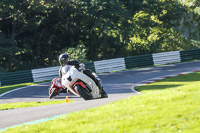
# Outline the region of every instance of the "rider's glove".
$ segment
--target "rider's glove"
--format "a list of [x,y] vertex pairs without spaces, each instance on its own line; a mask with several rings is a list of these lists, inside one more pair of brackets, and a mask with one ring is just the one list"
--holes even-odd
[[79,65],[79,70],[84,70],[85,68],[85,64],[81,63]]

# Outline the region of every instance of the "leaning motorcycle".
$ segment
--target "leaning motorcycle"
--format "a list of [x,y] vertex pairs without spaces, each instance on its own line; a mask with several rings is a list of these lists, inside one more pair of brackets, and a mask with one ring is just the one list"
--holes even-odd
[[[101,92],[99,88],[91,78],[87,75],[82,72],[78,71],[74,66],[69,65],[65,65],[62,69],[63,75],[61,80],[62,86],[62,87],[68,91],[65,92],[69,92],[77,96],[79,96],[83,98],[85,100],[96,99],[101,98]],[[57,90],[56,92],[59,92],[59,86]],[[55,83],[54,86],[56,85]]]

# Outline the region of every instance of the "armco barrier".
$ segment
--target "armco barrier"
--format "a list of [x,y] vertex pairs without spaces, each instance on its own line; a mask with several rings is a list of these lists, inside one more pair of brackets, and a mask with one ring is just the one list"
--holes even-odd
[[153,54],[153,59],[154,65],[166,64],[170,63],[179,62],[181,61],[180,55],[180,51],[171,51],[173,52],[169,52],[157,53]]
[[95,61],[94,63],[96,72],[99,73],[106,72],[115,71],[122,70],[126,69],[125,64],[124,58],[115,58],[117,59],[112,59],[99,61]]
[[135,56],[129,57],[125,57],[125,61],[126,69],[128,69],[136,67],[146,66],[153,65],[153,61],[152,54],[150,54],[146,55]]
[[[196,50],[178,51],[166,52],[160,53],[156,53],[145,55],[134,56],[122,58],[118,58],[106,60],[90,62],[86,63],[85,62],[86,68],[98,73],[106,72],[115,71],[133,68],[136,67],[154,65],[165,64],[184,61],[192,60],[196,59],[200,59],[200,49],[194,49]],[[30,82],[36,82],[41,81],[50,80],[58,76],[58,73],[60,66],[55,66],[57,67],[53,67],[37,69],[22,71],[5,73],[1,73],[0,76],[0,86],[2,86],[12,84],[16,84]]]
[[85,64],[85,68],[88,69],[89,69],[94,72],[96,72],[94,64],[94,62],[90,62],[86,63],[83,64]]
[[29,82],[33,82],[32,74],[31,70],[27,70],[25,71],[19,71],[15,72],[3,73],[0,74],[0,78],[1,86],[14,84],[25,83]]
[[55,67],[44,68],[38,69],[33,69],[32,72],[33,78],[33,82],[37,82],[41,81],[50,80],[56,77],[58,77],[59,73],[59,68],[61,67],[57,66]]
[[194,50],[180,51],[180,53],[181,61],[185,61],[197,59],[200,59],[200,49],[196,49]]

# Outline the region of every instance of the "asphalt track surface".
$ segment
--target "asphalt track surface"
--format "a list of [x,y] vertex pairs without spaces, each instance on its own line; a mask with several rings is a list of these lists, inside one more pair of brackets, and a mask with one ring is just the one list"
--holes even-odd
[[[108,94],[109,98],[100,99],[85,101],[81,98],[72,95],[62,94],[54,98],[59,100],[61,99],[65,100],[65,96],[69,96],[69,100],[73,100],[77,101],[73,103],[67,103],[54,105],[50,105],[37,107],[31,107],[18,109],[4,110],[0,111],[0,129],[23,123],[42,119],[58,115],[65,114],[73,112],[98,106],[113,102],[126,97],[133,96],[137,95],[137,93],[131,91],[131,87],[136,83],[152,78],[167,75],[196,70],[200,69],[200,61],[193,61],[195,62],[190,62],[160,66],[148,68],[144,68],[124,71],[111,73],[101,74],[100,77],[103,81],[103,85],[105,89]],[[50,82],[41,84],[27,87],[23,89],[12,92],[0,97],[0,104],[4,103],[19,102],[40,101],[44,101],[51,100],[48,97],[48,89]]]

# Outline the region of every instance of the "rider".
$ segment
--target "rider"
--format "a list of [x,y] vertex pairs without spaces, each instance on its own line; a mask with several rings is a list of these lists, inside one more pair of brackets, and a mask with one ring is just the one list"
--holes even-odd
[[76,69],[80,71],[83,71],[83,73],[90,77],[92,79],[93,79],[97,86],[99,87],[102,94],[102,98],[104,98],[108,97],[107,93],[104,90],[102,86],[101,80],[96,74],[89,70],[85,69],[85,65],[84,64],[79,62],[79,61],[72,59],[73,60],[69,60],[69,57],[67,53],[64,53],[60,55],[59,58],[59,62],[61,66],[59,70],[59,77],[62,78],[62,70],[63,66],[67,65],[71,65],[75,66]]

